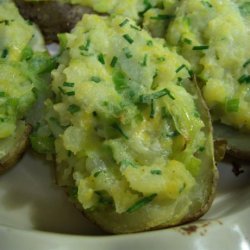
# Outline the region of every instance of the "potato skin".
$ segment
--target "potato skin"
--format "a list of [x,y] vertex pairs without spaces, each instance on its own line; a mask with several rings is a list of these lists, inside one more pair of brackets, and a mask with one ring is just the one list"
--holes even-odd
[[37,24],[41,30],[44,36],[47,43],[54,42],[58,41],[57,34],[60,33],[69,32],[81,18],[84,13],[90,13],[91,9],[77,5],[73,5],[61,3],[55,1],[45,2],[27,2],[23,0],[15,0],[20,12],[25,19],[29,19]]
[[29,144],[29,135],[31,131],[31,127],[29,124],[25,124],[25,129],[23,133],[20,138],[18,138],[15,145],[16,145],[5,157],[0,160],[0,175],[5,173],[8,170],[14,166],[23,155],[25,151]]

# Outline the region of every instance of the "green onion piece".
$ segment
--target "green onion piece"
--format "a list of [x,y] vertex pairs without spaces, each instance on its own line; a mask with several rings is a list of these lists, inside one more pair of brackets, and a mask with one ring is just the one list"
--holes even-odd
[[98,55],[98,61],[102,64],[104,65],[105,63],[104,55],[102,53]]
[[116,130],[127,139],[129,139],[129,138],[117,123],[115,123],[112,125],[112,129],[113,128]]
[[119,93],[120,93],[125,89],[128,87],[127,82],[127,80],[125,75],[122,71],[118,71],[113,74],[113,79],[112,77],[115,87],[116,91]]
[[230,99],[232,100],[228,100],[226,104],[226,108],[227,112],[238,112],[239,108],[239,103],[240,103],[239,99]]
[[207,45],[203,45],[199,46],[195,46],[194,45],[193,50],[205,50],[209,49],[209,46]]
[[157,92],[147,95],[142,95],[140,98],[141,103],[149,104],[151,100],[159,99],[160,98],[167,95],[173,100],[175,100],[175,98],[167,88],[165,88]]
[[190,45],[192,44],[192,40],[188,39],[189,38],[185,38],[184,37],[183,42]]
[[9,25],[11,21],[12,22],[15,20],[10,20],[4,19],[6,20],[2,20],[1,19],[0,24]]
[[0,92],[0,97],[5,97],[6,95],[6,93],[1,91]]
[[204,146],[200,146],[202,147],[199,147],[198,151],[199,149],[199,152],[204,152],[205,151],[205,147]]
[[165,57],[159,57],[156,59],[160,62],[162,62],[166,61],[166,58]]
[[151,170],[151,174],[154,175],[161,175],[162,173],[162,171],[160,170]]
[[99,197],[99,203],[103,204],[104,205],[112,205],[113,203],[113,201],[111,197],[104,191],[95,191],[95,192]]
[[142,29],[137,26],[131,24],[130,26],[133,30],[134,29],[138,31],[142,31],[140,30]]
[[64,81],[63,86],[68,87],[74,87],[75,84],[72,82],[65,82]]
[[186,65],[184,64],[182,65],[178,68],[176,69],[176,73],[180,72],[182,69],[186,68]]
[[112,59],[110,66],[113,67],[115,67],[116,63],[117,63],[118,59],[115,55]]
[[248,59],[243,65],[244,68],[248,66],[250,63],[250,59]]
[[167,15],[162,14],[158,14],[160,15],[150,17],[150,19],[157,20],[168,20],[176,17],[174,16],[176,15],[169,15],[165,14]]
[[7,48],[3,49],[1,56],[1,58],[6,58],[7,57],[9,52]]
[[68,107],[68,111],[72,114],[79,112],[81,109],[78,105],[72,104]]
[[142,62],[141,65],[142,66],[144,67],[147,66],[147,62],[148,56],[149,55],[145,54]]
[[155,193],[149,196],[147,196],[138,201],[133,205],[129,208],[127,210],[128,213],[131,213],[136,211],[146,205],[153,201],[153,199],[158,195]]
[[97,83],[101,82],[101,78],[97,76],[92,76],[90,80],[96,83]]
[[238,81],[240,84],[244,83],[248,83],[246,84],[250,83],[250,75],[245,75],[245,74],[241,76],[238,80]]
[[154,118],[155,114],[155,103],[153,99],[151,101],[151,107],[150,118]]
[[59,91],[63,94],[65,94],[65,93],[64,89],[60,86],[58,87]]
[[127,34],[126,34],[122,36],[124,37],[123,38],[130,44],[131,44],[135,41]]
[[86,44],[79,47],[80,50],[88,51],[89,49],[90,44],[90,40],[88,39],[87,38]]
[[75,95],[75,91],[72,91],[64,93],[68,96],[74,96]]
[[153,46],[153,41],[152,40],[148,40],[146,44],[148,45],[146,46],[151,46],[149,47]]
[[126,25],[129,21],[130,20],[126,19],[121,23],[120,22],[119,26],[122,27]]

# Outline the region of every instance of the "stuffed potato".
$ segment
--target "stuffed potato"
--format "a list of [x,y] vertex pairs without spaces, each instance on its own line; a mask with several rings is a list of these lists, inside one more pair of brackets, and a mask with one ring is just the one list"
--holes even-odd
[[35,101],[39,98],[40,92],[46,89],[45,84],[46,81],[44,73],[51,66],[50,62],[51,60],[45,52],[43,44],[43,40],[40,34],[34,25],[24,20],[19,14],[14,4],[11,1],[3,0],[0,3],[0,64],[1,68],[0,73],[0,173],[4,172],[16,163],[28,144],[28,137],[30,130],[30,126],[26,121],[27,115]]
[[[53,72],[52,90],[55,98],[47,100],[46,126],[37,130],[37,135],[33,134],[33,145],[43,145],[48,127],[51,132],[46,136],[49,141],[52,133],[55,143],[57,181],[59,185],[65,188],[77,206],[89,218],[105,230],[114,233],[129,233],[176,225],[196,219],[203,215],[211,205],[216,186],[217,172],[214,162],[213,153],[212,133],[209,114],[195,85],[190,79],[192,75],[189,63],[165,46],[164,40],[154,39],[131,19],[122,17],[102,17],[95,15],[85,15],[71,33],[58,35],[62,49],[58,69]],[[49,148],[43,147],[43,152],[50,152]]]

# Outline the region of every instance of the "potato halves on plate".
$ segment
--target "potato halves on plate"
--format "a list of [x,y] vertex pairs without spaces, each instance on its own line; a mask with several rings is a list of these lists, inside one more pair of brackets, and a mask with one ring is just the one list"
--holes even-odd
[[49,56],[46,53],[43,44],[43,40],[40,34],[34,25],[24,20],[19,14],[14,4],[11,1],[3,0],[0,3],[0,174],[4,172],[14,165],[25,149],[28,143],[28,137],[31,127],[26,122],[27,115],[35,101],[39,98],[41,92],[44,92],[47,86],[46,81],[45,72],[51,65]]
[[[95,15],[85,15],[70,34],[59,35],[62,48],[59,68],[52,73],[53,77],[52,88],[55,98],[47,101],[48,112],[46,119],[55,139],[57,181],[59,185],[65,187],[77,206],[89,218],[105,230],[114,233],[125,233],[143,231],[176,225],[197,219],[207,211],[211,204],[216,186],[217,172],[214,162],[211,125],[208,112],[195,85],[190,79],[191,72],[189,63],[165,46],[164,40],[154,39],[131,20],[123,17],[102,17]],[[35,135],[32,143],[36,143]]]

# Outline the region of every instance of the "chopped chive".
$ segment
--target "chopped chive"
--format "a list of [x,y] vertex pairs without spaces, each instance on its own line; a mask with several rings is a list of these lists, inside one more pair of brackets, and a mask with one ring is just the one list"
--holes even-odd
[[202,147],[199,147],[198,151],[200,152],[204,152],[205,151],[205,147],[204,146],[200,146]]
[[102,53],[98,55],[98,61],[102,64],[104,65],[105,63],[104,55]]
[[200,118],[200,113],[197,111],[196,111],[193,113],[196,118]]
[[116,63],[117,63],[118,59],[115,55],[112,59],[110,66],[113,67],[115,67]]
[[146,44],[148,45],[146,46],[151,46],[149,47],[153,46],[153,41],[152,40],[148,40]]
[[129,48],[125,47],[124,49],[123,47],[123,50],[125,54],[126,58],[128,58],[128,59],[133,57],[132,53],[130,52]]
[[190,45],[192,44],[192,40],[188,39],[189,38],[185,38],[184,37],[183,42]]
[[1,58],[6,58],[7,57],[9,52],[7,48],[3,49],[1,56]]
[[100,191],[95,191],[95,192],[99,197],[99,203],[103,204],[104,205],[112,205],[113,203],[113,201],[111,197],[106,194],[106,192]]
[[135,41],[127,34],[126,34],[122,36],[124,37],[123,38],[130,44],[131,44]]
[[75,95],[75,91],[72,91],[64,93],[68,96],[74,96]]
[[147,66],[147,62],[148,56],[149,55],[145,54],[143,60],[141,64],[141,66],[145,66],[143,67]]
[[68,150],[67,153],[68,157],[71,157],[72,155],[72,151]]
[[72,114],[79,112],[81,108],[77,105],[73,104],[72,104],[68,107],[68,111]]
[[175,17],[175,15],[169,15],[165,14],[167,15],[162,14],[158,14],[160,15],[150,17],[150,19],[159,20],[167,20],[171,19]]
[[181,193],[185,190],[186,186],[186,183],[183,183],[182,187],[179,189],[179,193]]
[[248,59],[243,65],[244,68],[248,66],[250,63],[250,59]]
[[143,198],[142,199],[138,201],[133,205],[129,208],[127,210],[128,213],[131,213],[136,211],[149,203],[153,201],[153,199],[158,195],[155,193],[153,194],[152,194]]
[[117,123],[114,123],[112,126],[112,127],[125,137],[126,139],[130,139],[129,138],[124,132],[121,128]]
[[65,93],[64,89],[60,86],[58,87],[59,91],[63,94],[65,94]]
[[137,26],[131,24],[130,26],[133,30],[134,29],[138,31],[142,31],[140,30],[142,29]]
[[238,81],[240,84],[244,83],[248,83],[246,84],[250,83],[250,75],[245,75],[245,74],[241,76],[238,80]]
[[63,86],[68,87],[74,87],[75,84],[71,82],[65,82],[64,81]]
[[152,175],[161,175],[162,173],[162,171],[160,170],[152,170],[150,171]]
[[69,196],[72,198],[76,199],[78,194],[78,188],[76,187],[71,187],[69,190]]
[[96,116],[98,115],[96,111],[93,111],[92,114],[94,117],[98,117]]
[[205,50],[209,49],[209,46],[207,45],[203,45],[199,46],[195,46],[191,49],[196,50]]
[[101,82],[101,78],[97,76],[92,76],[90,80],[96,83],[97,83]]
[[228,100],[226,104],[226,108],[227,112],[238,112],[239,108],[239,103],[240,103],[239,99],[230,99],[232,100]]
[[0,92],[0,97],[5,97],[6,95],[6,93],[1,91]]
[[176,73],[180,72],[182,69],[186,68],[186,66],[187,65],[183,64],[178,68],[176,69]]
[[89,49],[90,44],[90,40],[88,38],[85,45],[82,45],[78,48],[81,50],[88,51]]
[[121,23],[120,22],[119,26],[122,27],[126,25],[129,21],[130,20],[126,19]]
[[151,103],[150,107],[151,105],[150,118],[154,118],[155,114],[155,104],[154,99],[151,99]]
[[175,98],[167,88],[165,88],[161,90],[148,95],[142,95],[140,98],[141,103],[143,103],[147,104],[151,103],[152,98],[153,100],[158,99],[162,97],[167,95],[173,100],[175,100]]
[[120,163],[121,166],[125,166],[126,167],[130,166],[134,168],[137,168],[137,166],[133,163],[130,161],[126,159],[124,161],[123,159]]

